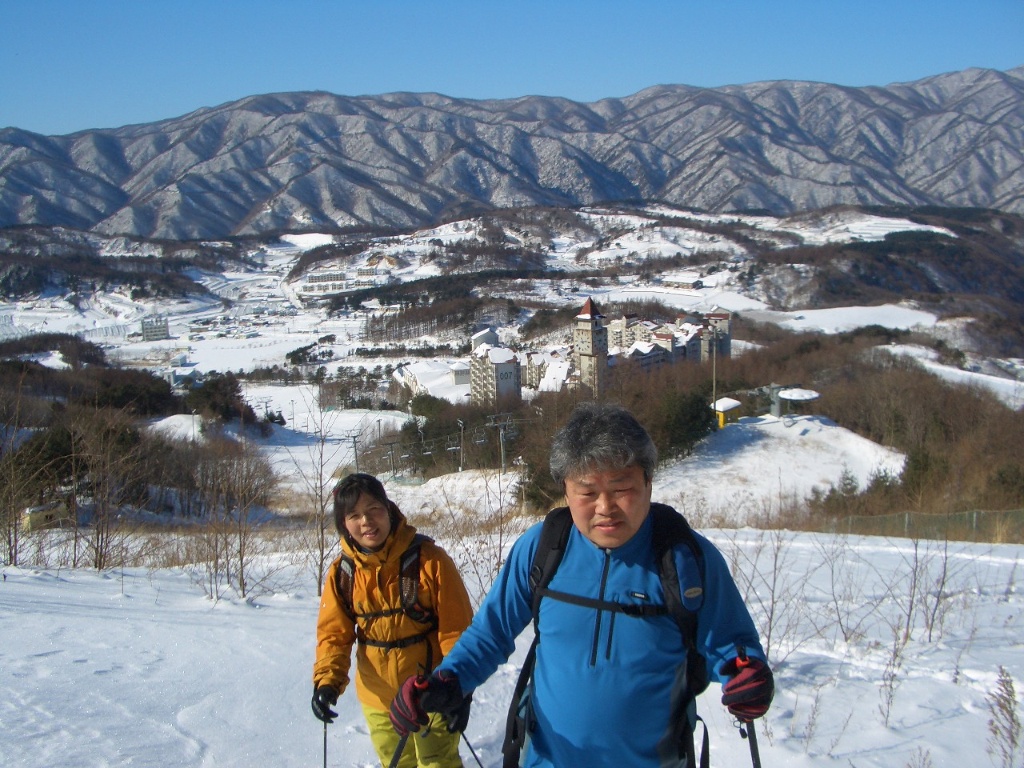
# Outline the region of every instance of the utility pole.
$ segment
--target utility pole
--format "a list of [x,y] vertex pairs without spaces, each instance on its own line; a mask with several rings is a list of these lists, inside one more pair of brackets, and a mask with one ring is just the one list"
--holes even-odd
[[353,447],[353,458],[354,470],[357,474],[359,472],[358,457],[357,443],[358,437],[358,433],[353,433],[349,436],[352,441]]
[[501,474],[505,474],[506,468],[505,441],[506,429],[511,426],[512,420],[511,414],[495,414],[488,417],[489,419],[488,426],[494,427],[498,427],[499,439],[501,458]]
[[463,472],[464,460],[464,423],[460,418],[457,421],[460,431],[460,449],[459,472]]
[[717,380],[716,375],[717,345],[717,326],[710,325],[709,328],[712,332],[712,346],[713,378],[712,408],[715,409],[715,405],[717,401],[716,392],[716,384]]
[[506,470],[505,439],[506,424],[502,423],[499,427],[499,437],[501,460],[501,474],[505,474]]

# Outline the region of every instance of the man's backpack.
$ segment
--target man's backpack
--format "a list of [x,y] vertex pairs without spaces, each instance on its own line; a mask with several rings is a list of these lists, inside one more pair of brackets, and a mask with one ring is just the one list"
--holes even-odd
[[[356,563],[345,554],[341,555],[336,573],[336,585],[344,610],[356,625],[356,636],[359,643],[388,650],[407,647],[416,643],[425,642],[438,627],[438,620],[435,613],[420,606],[418,599],[420,564],[420,548],[423,543],[433,541],[430,537],[417,533],[401,557],[399,566],[400,580],[401,607],[374,612],[360,613],[355,610],[353,599],[353,576]],[[361,623],[368,620],[398,615],[403,613],[419,623],[428,625],[428,629],[411,636],[390,641],[379,641],[367,637]],[[426,670],[432,670],[431,647],[428,643]]]
[[[691,696],[686,705],[687,711],[674,719],[674,735],[681,757],[686,756],[688,768],[696,766],[693,733],[697,717],[691,706],[694,698],[705,690],[708,684],[706,661],[696,648],[697,613],[686,608],[673,554],[678,545],[686,546],[697,561],[701,585],[687,589],[687,596],[703,599],[704,565],[703,554],[690,526],[682,515],[667,505],[652,503],[650,510],[653,522],[652,538],[666,605],[639,605],[597,600],[552,590],[548,586],[562,559],[573,524],[568,507],[556,508],[544,520],[529,577],[532,594],[532,610],[535,635],[518,678],[507,717],[505,738],[502,748],[504,757],[503,768],[517,768],[522,750],[528,742],[531,715],[527,692],[534,666],[537,646],[540,639],[539,610],[541,599],[546,596],[566,602],[638,616],[671,615],[680,629],[687,654],[687,683]],[[709,760],[708,733],[704,728],[700,768],[707,768]]]

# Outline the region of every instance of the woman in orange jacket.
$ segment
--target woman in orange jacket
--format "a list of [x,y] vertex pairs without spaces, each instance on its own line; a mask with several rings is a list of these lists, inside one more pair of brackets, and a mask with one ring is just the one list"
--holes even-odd
[[[374,476],[357,472],[342,479],[333,491],[335,524],[341,536],[342,555],[332,563],[326,576],[318,618],[312,709],[317,718],[328,724],[337,716],[332,707],[348,686],[352,647],[356,644],[356,692],[368,723],[371,739],[383,766],[389,765],[400,743],[389,718],[389,705],[407,677],[430,674],[472,620],[472,609],[466,589],[451,557],[428,537],[419,535],[387,495],[382,484]],[[403,752],[399,768],[461,768],[458,731],[465,728],[469,701],[461,723],[447,723],[435,714],[424,736],[411,737]]]

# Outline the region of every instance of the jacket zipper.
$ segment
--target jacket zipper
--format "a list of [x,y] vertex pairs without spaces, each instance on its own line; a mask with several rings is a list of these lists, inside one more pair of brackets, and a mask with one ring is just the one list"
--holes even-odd
[[[591,655],[590,666],[596,666],[598,653],[603,610],[598,609]],[[605,592],[610,565],[610,550],[606,549],[604,551],[605,558],[603,566],[598,599],[603,601],[605,597]]]

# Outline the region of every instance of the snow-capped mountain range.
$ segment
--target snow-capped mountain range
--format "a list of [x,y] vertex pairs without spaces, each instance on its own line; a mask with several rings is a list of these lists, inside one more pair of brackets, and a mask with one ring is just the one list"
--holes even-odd
[[581,103],[549,96],[483,101],[412,92],[350,98],[316,91],[259,95],[159,122],[49,137],[14,128],[0,129],[0,225],[57,225],[98,232],[169,238],[208,238],[290,231],[420,227],[487,210],[538,205],[575,206],[606,202],[655,201],[712,212],[761,210],[779,215],[840,204],[986,207],[1024,213],[1024,66],[1007,71],[972,69],[884,87],[851,88],[822,83],[779,81],[707,89],[676,85],[653,87],[627,97]]

